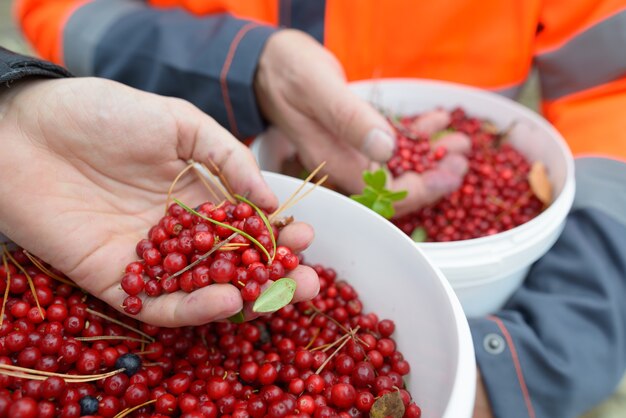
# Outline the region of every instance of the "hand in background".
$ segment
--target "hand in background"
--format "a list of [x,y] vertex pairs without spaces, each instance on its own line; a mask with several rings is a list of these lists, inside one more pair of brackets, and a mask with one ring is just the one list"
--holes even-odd
[[[381,114],[349,90],[341,65],[333,56],[310,36],[296,30],[282,30],[270,37],[261,56],[255,83],[255,89],[262,113],[273,124],[267,135],[282,136],[294,145],[305,167],[310,170],[326,160],[325,173],[329,174],[331,182],[349,193],[360,193],[363,189],[362,172],[388,160],[392,156],[395,145],[393,130]],[[470,143],[452,146],[449,154],[442,162],[439,168],[423,174],[405,174],[389,184],[389,189],[409,191],[409,196],[396,207],[399,215],[435,201],[459,187],[468,163],[458,150],[467,150]]]

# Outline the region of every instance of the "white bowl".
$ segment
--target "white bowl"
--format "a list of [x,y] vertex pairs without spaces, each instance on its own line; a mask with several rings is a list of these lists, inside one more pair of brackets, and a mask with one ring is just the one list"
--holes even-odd
[[[539,115],[514,101],[486,91],[454,83],[413,79],[384,79],[351,83],[351,89],[360,97],[396,114],[415,114],[438,107],[449,109],[461,106],[469,115],[491,120],[501,129],[507,128],[515,120],[516,124],[511,136],[511,143],[531,161],[540,160],[546,165],[556,197],[550,207],[534,219],[511,230],[487,237],[447,243],[416,243],[444,274],[451,284],[468,316],[478,316],[497,311],[521,284],[532,263],[545,254],[554,243],[563,229],[566,216],[571,207],[575,189],[573,157],[566,143],[559,133]],[[287,146],[260,137],[255,140],[251,148],[263,170],[279,171]]]
[[[313,226],[316,234],[312,245],[305,253],[305,261],[334,268],[339,276],[352,283],[362,299],[365,311],[377,313],[380,317],[392,319],[396,325],[394,336],[401,351],[411,366],[410,377],[407,381],[409,391],[422,409],[424,418],[468,418],[472,416],[476,376],[474,351],[468,324],[457,298],[442,274],[424,255],[405,234],[374,212],[338,193],[324,188],[318,188],[286,213]],[[264,172],[265,178],[282,203],[303,181],[283,175]]]

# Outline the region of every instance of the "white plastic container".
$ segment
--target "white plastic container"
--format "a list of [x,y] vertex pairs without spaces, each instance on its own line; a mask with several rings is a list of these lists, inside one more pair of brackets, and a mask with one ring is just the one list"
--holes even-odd
[[[460,106],[472,116],[491,120],[501,129],[507,128],[515,121],[515,128],[511,134],[511,143],[531,161],[541,160],[546,166],[556,196],[550,207],[534,219],[511,230],[487,237],[447,243],[420,243],[416,244],[446,276],[460,300],[467,316],[478,316],[493,312],[501,307],[522,282],[532,263],[545,254],[554,243],[563,229],[565,218],[571,207],[575,189],[573,156],[561,135],[538,114],[513,101],[498,95],[474,88],[452,83],[413,79],[388,79],[352,83],[351,88],[356,94],[380,107],[397,114],[415,114],[438,107],[450,109]],[[280,171],[281,161],[289,147],[261,137],[254,141],[251,148],[263,170]]]
[[[365,311],[378,313],[379,317],[393,319],[396,325],[395,337],[399,349],[411,365],[410,377],[407,381],[409,391],[423,410],[423,418],[468,418],[472,416],[476,379],[475,358],[469,326],[456,296],[442,274],[424,255],[405,234],[377,214],[344,196],[324,188],[318,188],[286,213],[314,226],[316,234],[313,244],[305,253],[305,262],[321,264],[336,269],[338,276],[352,283],[362,299]],[[303,182],[287,176],[264,172],[266,180],[282,202]],[[357,231],[358,226],[368,224],[367,238]]]
[[[468,324],[456,295],[442,274],[424,255],[405,234],[374,212],[339,194],[324,188],[317,188],[301,202],[284,213],[315,227],[315,240],[305,253],[305,262],[320,263],[337,271],[338,276],[349,281],[359,293],[366,312],[376,312],[380,318],[392,319],[397,327],[393,336],[405,358],[411,366],[411,372],[406,380],[409,391],[422,410],[422,418],[471,418],[475,396],[476,368],[474,349]],[[301,180],[278,174],[263,172],[264,177],[282,203],[302,184]],[[368,240],[355,232],[355,225],[368,224]],[[10,242],[1,233],[0,242]]]

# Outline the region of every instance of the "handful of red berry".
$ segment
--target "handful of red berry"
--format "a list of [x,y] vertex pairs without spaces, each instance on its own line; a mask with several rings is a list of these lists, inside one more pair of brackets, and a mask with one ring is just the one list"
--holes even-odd
[[[395,125],[398,136],[398,145],[396,153],[389,161],[387,166],[393,176],[398,176],[407,171],[421,172],[433,168],[446,153],[436,142],[448,135],[466,135],[471,142],[471,149],[468,155],[469,168],[459,189],[434,204],[391,221],[417,241],[458,241],[496,234],[527,222],[539,214],[549,203],[551,191],[537,190],[549,186],[543,166],[539,163],[532,164],[507,141],[507,132],[498,131],[491,123],[467,115],[463,109],[457,108],[451,112],[437,111],[438,118],[435,128],[423,129],[422,115],[404,116]],[[537,185],[532,182],[538,178]]]
[[288,247],[276,245],[280,231],[276,226],[270,224],[266,213],[243,198],[237,204],[226,201],[218,205],[208,202],[201,204],[195,211],[179,202],[171,205],[166,215],[148,232],[148,236],[136,245],[136,254],[142,259],[128,265],[121,280],[122,289],[129,295],[122,304],[126,313],[138,314],[143,306],[139,296],[143,293],[149,297],[156,297],[164,293],[171,293],[179,290],[190,292],[214,283],[230,283],[240,289],[242,299],[246,302],[255,302],[261,293],[261,287],[269,281],[276,281],[298,266],[300,260]]

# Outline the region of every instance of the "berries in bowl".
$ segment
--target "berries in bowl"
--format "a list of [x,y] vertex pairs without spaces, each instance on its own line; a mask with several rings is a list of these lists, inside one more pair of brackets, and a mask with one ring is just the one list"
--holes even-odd
[[[376,97],[375,106],[384,110],[398,133],[397,153],[389,160],[385,175],[399,175],[405,171],[422,172],[436,165],[446,152],[436,144],[449,135],[466,135],[473,145],[468,157],[469,168],[459,189],[435,204],[399,218],[388,216],[404,232],[414,238],[415,244],[440,268],[457,293],[465,311],[469,316],[486,314],[497,310],[520,284],[531,265],[549,249],[559,236],[572,203],[575,189],[573,157],[561,135],[538,114],[513,101],[489,92],[453,83],[414,79],[363,80],[351,84],[352,90],[365,100]],[[251,146],[262,169],[280,171],[287,152],[285,146],[272,138],[259,137]],[[380,212],[388,211],[394,199],[380,186],[380,180],[373,178],[370,184],[369,196],[379,204],[382,197],[387,199]],[[423,128],[424,116],[431,119],[427,130]],[[380,176],[380,172],[365,174],[371,177]]]

